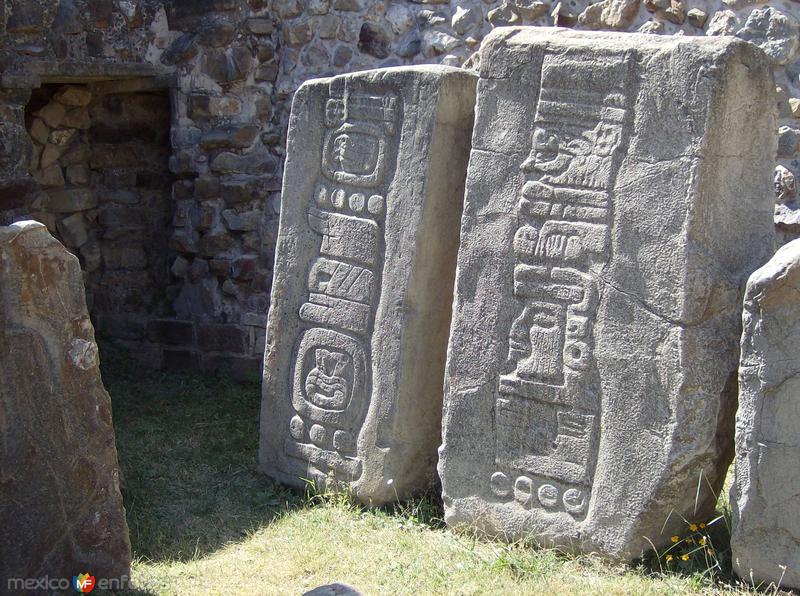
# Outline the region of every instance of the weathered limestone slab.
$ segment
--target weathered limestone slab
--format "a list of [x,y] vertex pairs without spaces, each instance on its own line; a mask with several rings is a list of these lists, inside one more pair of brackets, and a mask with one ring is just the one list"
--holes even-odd
[[322,486],[330,475],[349,486],[359,500],[378,505],[427,486],[435,475],[436,449],[440,439],[442,386],[460,218],[477,77],[464,71],[445,67],[405,67],[372,71],[307,82],[295,94],[290,123],[279,232],[265,356],[260,457],[261,469],[275,479],[300,488],[310,479]]
[[560,29],[513,28],[495,31],[483,43],[472,153],[470,158],[446,376],[443,446],[439,465],[448,524],[472,526],[513,539],[531,537],[545,544],[627,558],[663,541],[687,519],[710,513],[731,457],[742,281],[773,251],[771,161],[775,150],[772,82],[768,61],[758,50],[734,40],[581,33]]
[[800,433],[800,261],[800,240],[795,240],[781,248],[770,261],[750,276],[745,294],[739,377],[739,407],[736,418],[736,442],[735,481],[730,492],[733,514],[732,557],[735,570],[745,580],[766,584],[774,583],[782,588],[800,588]]
[[103,386],[98,365],[98,351],[85,302],[82,276],[78,259],[49,234],[44,224],[28,221],[0,228],[0,427],[0,523],[3,538],[0,542],[0,591],[15,589],[6,581],[12,578],[69,578],[88,571],[99,580],[129,576],[131,555],[129,538],[119,486],[119,472],[111,416],[110,398]]

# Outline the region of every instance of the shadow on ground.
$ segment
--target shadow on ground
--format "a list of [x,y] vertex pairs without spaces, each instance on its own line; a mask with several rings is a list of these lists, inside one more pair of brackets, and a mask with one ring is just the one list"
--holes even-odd
[[214,376],[156,372],[139,365],[122,350],[111,345],[102,345],[102,371],[105,384],[112,397],[114,423],[123,481],[123,493],[134,557],[155,561],[186,561],[211,553],[230,542],[240,539],[305,503],[299,495],[273,484],[256,471],[257,460],[260,389],[257,379],[245,383]]

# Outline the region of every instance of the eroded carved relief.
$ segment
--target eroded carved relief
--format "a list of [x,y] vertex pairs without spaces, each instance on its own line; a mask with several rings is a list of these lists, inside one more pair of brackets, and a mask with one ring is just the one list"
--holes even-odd
[[592,64],[544,55],[530,154],[520,167],[527,176],[516,208],[520,224],[512,242],[517,262],[513,272],[513,292],[519,303],[519,313],[509,329],[507,366],[499,381],[499,395],[495,407],[497,437],[495,462],[498,469],[488,481],[496,499],[515,500],[523,507],[565,511],[575,517],[584,517],[588,506],[599,438],[600,385],[593,354],[593,328],[598,302],[597,275],[611,259],[610,229],[612,218],[614,177],[623,151],[629,102],[625,92],[630,63],[625,57],[614,57]]
[[308,463],[310,475],[334,475],[338,480],[355,481],[361,474],[361,463],[356,452],[357,437],[370,401],[371,386],[369,349],[375,309],[380,296],[380,268],[383,258],[383,235],[386,206],[385,199],[397,144],[396,130],[400,107],[398,98],[394,93],[368,94],[334,85],[324,110],[326,131],[322,149],[321,170],[324,177],[318,181],[313,202],[308,211],[308,224],[321,238],[319,254],[310,265],[308,277],[308,298],[299,310],[299,319],[313,326],[301,332],[294,366],[293,399],[294,415],[289,422],[290,435],[285,444],[286,454]]

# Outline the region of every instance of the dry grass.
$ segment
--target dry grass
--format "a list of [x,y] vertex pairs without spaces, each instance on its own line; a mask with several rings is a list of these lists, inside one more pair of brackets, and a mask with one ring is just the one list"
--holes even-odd
[[725,576],[712,579],[702,573],[658,574],[643,567],[615,566],[592,557],[567,557],[551,551],[491,542],[451,532],[442,526],[439,502],[431,497],[389,509],[366,511],[343,497],[298,495],[273,484],[256,473],[259,396],[258,382],[242,384],[219,378],[157,373],[141,369],[120,352],[104,346],[104,378],[112,396],[118,445],[125,484],[124,493],[135,559],[132,578],[138,594],[296,594],[326,583],[345,582],[368,594],[752,594]]

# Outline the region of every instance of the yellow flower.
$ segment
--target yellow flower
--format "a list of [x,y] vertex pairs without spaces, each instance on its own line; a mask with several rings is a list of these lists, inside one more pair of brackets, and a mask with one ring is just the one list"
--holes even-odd
[[714,556],[716,553],[715,549],[709,547],[707,550],[708,554],[712,556]]
[[699,526],[702,530],[703,529],[706,527],[706,524],[704,523],[700,523]]
[[673,555],[669,554],[667,555],[666,555],[665,559],[667,562],[671,562],[673,559]]
[[692,523],[689,527],[690,531],[695,532],[699,529],[698,528],[697,524]]
[[694,543],[694,539],[690,537],[689,537],[685,539],[688,544],[692,544]]
[[679,540],[679,536],[675,535],[671,537],[671,541],[674,543],[677,543]]
[[685,554],[681,556],[681,559],[684,561],[688,561],[689,559],[689,555],[687,554]]
[[704,536],[699,539],[699,544],[703,546],[705,546],[707,542],[707,540],[705,536]]

